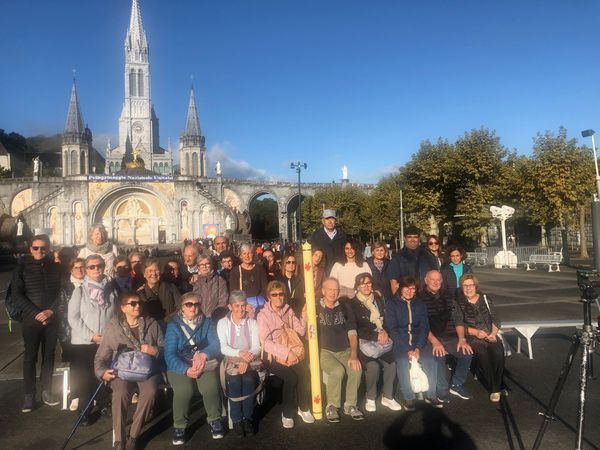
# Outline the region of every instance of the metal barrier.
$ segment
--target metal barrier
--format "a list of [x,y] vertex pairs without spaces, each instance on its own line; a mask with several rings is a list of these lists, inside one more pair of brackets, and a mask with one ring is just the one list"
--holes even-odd
[[[508,247],[507,250],[512,251],[517,257],[517,264],[523,264],[529,261],[531,255],[535,254],[540,255],[548,255],[556,252],[560,252],[560,248],[545,247],[537,246],[518,246],[516,247]],[[476,253],[478,262],[479,262],[483,259],[478,255],[482,253],[487,254],[487,264],[492,265],[494,261],[494,258],[498,252],[502,251],[502,247],[493,247],[479,248],[470,253]]]

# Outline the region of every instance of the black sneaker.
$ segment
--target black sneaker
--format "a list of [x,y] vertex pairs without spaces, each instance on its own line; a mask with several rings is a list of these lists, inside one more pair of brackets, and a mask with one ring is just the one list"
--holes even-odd
[[451,394],[460,397],[461,399],[468,400],[472,398],[472,395],[468,389],[462,385],[454,385],[450,387],[449,392]]
[[185,442],[185,428],[175,428],[174,430],[172,442],[173,445],[183,445]]
[[35,394],[25,394],[23,403],[22,410],[23,413],[27,413],[31,412],[34,408],[35,404]]
[[425,402],[435,408],[441,409],[442,407],[443,409],[443,402],[441,401],[437,398],[431,399],[426,397]]
[[233,425],[232,430],[237,437],[241,438],[245,437],[245,425],[243,420],[232,424]]
[[210,428],[211,430],[212,438],[215,439],[220,439],[224,437],[224,429],[220,418],[209,423]]
[[415,404],[415,400],[405,400],[404,405],[403,404],[405,412],[406,411],[411,412],[416,410]]
[[254,436],[256,432],[255,429],[254,423],[252,420],[248,419],[244,419],[244,427],[245,435],[248,436]]
[[43,403],[49,406],[56,406],[60,404],[60,400],[53,396],[53,394],[49,391],[44,390],[43,392],[42,390],[42,399]]
[[[90,426],[92,423],[89,413],[87,413],[83,415],[80,422],[80,426],[85,427]],[[81,415],[81,411],[78,411],[78,414]]]

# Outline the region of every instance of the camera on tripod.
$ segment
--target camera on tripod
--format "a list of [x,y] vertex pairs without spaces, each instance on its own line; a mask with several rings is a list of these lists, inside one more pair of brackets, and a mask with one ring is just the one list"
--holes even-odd
[[581,293],[581,301],[589,303],[596,302],[599,296],[598,291],[600,288],[600,273],[593,269],[577,269],[577,283]]

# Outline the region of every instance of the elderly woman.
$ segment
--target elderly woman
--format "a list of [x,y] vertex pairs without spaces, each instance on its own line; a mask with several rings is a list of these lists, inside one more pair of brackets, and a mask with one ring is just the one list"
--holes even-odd
[[166,282],[160,280],[160,267],[158,259],[147,259],[144,264],[144,272],[143,272],[145,283],[138,291],[141,299],[144,303],[144,314],[160,322],[164,322],[167,318],[177,310],[181,297],[178,290],[173,284]]
[[366,400],[365,409],[369,412],[376,412],[377,387],[381,371],[383,373],[383,379],[381,405],[395,411],[401,410],[401,406],[394,398],[394,389],[396,374],[396,366],[392,346],[392,342],[385,328],[384,315],[384,299],[373,291],[373,275],[366,273],[357,275],[355,283],[356,295],[349,303],[352,309],[356,319],[359,344],[359,351],[358,355],[362,366],[366,368],[365,378]]
[[322,249],[316,248],[312,248],[313,275],[314,293],[320,293],[322,288],[322,284],[326,277],[325,272],[326,261],[326,257]]
[[375,241],[372,246],[372,256],[366,259],[366,261],[371,271],[373,278],[373,289],[379,297],[383,297],[384,303],[386,299],[391,298],[390,282],[386,275],[386,273],[390,260],[388,257],[388,252],[387,245],[382,241]]
[[356,276],[362,273],[371,273],[371,268],[364,261],[362,256],[363,246],[358,240],[352,238],[348,238],[345,243],[344,250],[345,257],[343,262],[336,262],[333,266],[330,273],[330,277],[337,279],[340,285],[340,297],[344,297],[351,298],[355,296],[354,285]]
[[282,336],[286,327],[296,332],[300,338],[306,334],[306,309],[299,319],[285,300],[285,285],[278,281],[271,281],[267,287],[267,296],[268,302],[258,315],[257,319],[260,341],[267,358],[267,370],[283,381],[282,401],[283,405],[282,424],[284,428],[294,428],[294,417],[297,413],[305,423],[314,423],[314,418],[309,409],[309,372],[306,358],[299,360],[297,352],[282,343]]
[[450,245],[446,252],[448,261],[442,265],[441,270],[443,281],[442,289],[457,293],[460,289],[459,279],[464,275],[473,273],[472,272],[471,266],[464,262],[466,255],[463,249],[459,246],[455,245]]
[[385,319],[393,344],[393,348],[400,387],[404,398],[404,409],[408,411],[415,411],[415,394],[412,390],[409,373],[411,361],[420,363],[427,376],[429,386],[426,401],[434,407],[442,408],[443,404],[437,397],[436,385],[437,375],[437,366],[432,352],[432,348],[428,341],[429,326],[426,305],[422,302],[414,300],[417,287],[417,280],[410,276],[400,278],[399,289],[396,294],[386,305]]
[[201,312],[201,301],[194,292],[183,294],[180,309],[168,323],[165,340],[165,358],[167,365],[167,375],[173,390],[173,418],[174,424],[173,445],[184,445],[186,438],[186,430],[190,422],[190,403],[195,391],[199,391],[203,398],[203,402],[213,439],[218,439],[224,437],[224,430],[221,421],[221,406],[220,391],[215,358],[219,355],[220,343],[215,328],[211,319],[204,316]]
[[198,275],[192,284],[194,292],[201,302],[201,308],[202,312],[205,317],[212,317],[215,312],[217,316],[223,317],[227,306],[228,296],[228,292],[225,279],[216,273],[213,266],[214,261],[211,255],[203,252],[198,257]]
[[265,303],[265,294],[268,281],[264,266],[254,263],[254,248],[252,244],[245,243],[240,246],[240,254],[241,264],[233,268],[229,276],[230,290],[243,290],[247,297],[249,317],[254,318]]
[[85,259],[92,254],[101,256],[105,263],[105,273],[109,278],[113,276],[114,263],[118,253],[117,251],[117,247],[108,241],[108,233],[103,224],[94,224],[91,228],[88,237],[88,241],[85,247],[80,250],[78,257]]
[[[150,419],[153,409],[159,384],[162,378],[161,367],[159,360],[162,354],[163,344],[163,334],[159,325],[154,319],[141,316],[141,302],[139,296],[133,292],[124,292],[119,296],[120,309],[116,316],[106,326],[105,335],[96,354],[94,362],[95,372],[97,377],[109,383],[112,391],[112,417],[115,443],[113,448],[118,449],[134,450],[143,425]],[[154,357],[151,375],[146,380],[138,382],[127,381],[119,378],[119,373],[112,369],[112,361],[115,354],[129,351],[138,351]],[[126,438],[126,428],[127,410],[135,390],[140,391],[128,438]]]
[[[254,410],[256,402],[254,393],[259,381],[258,373],[253,368],[252,364],[259,361],[260,351],[260,345],[257,324],[254,319],[247,318],[246,303],[246,296],[243,291],[235,290],[230,294],[228,307],[229,313],[218,322],[217,329],[221,352],[224,356],[226,389],[229,399],[229,410],[234,430],[242,437],[254,434]],[[237,401],[231,399],[246,397],[245,399]]]
[[278,277],[277,280],[282,282],[286,288],[286,298],[288,298],[289,305],[299,318],[306,302],[305,295],[304,278],[303,280],[302,272],[298,273],[297,267],[297,263],[295,254],[286,254],[283,259],[283,264],[284,268],[282,272]]
[[[116,292],[105,275],[106,265],[101,255],[90,255],[85,260],[86,275],[81,286],[75,289],[68,304],[68,322],[71,329],[71,379],[75,381],[72,391],[72,398],[79,398],[79,408],[86,406],[96,385],[96,379],[94,373],[94,357],[99,346],[103,339],[105,327],[114,315],[117,296]],[[86,426],[89,422],[89,411],[87,416],[83,418],[82,425]]]
[[491,300],[484,294],[478,292],[479,281],[473,274],[465,274],[460,279],[460,284],[462,291],[458,293],[453,313],[453,319],[456,326],[463,325],[467,333],[467,340],[473,349],[474,355],[480,369],[482,383],[488,390],[491,402],[499,402],[501,391],[503,387],[503,378],[505,361],[503,344],[497,334],[500,328],[500,321],[496,313]]

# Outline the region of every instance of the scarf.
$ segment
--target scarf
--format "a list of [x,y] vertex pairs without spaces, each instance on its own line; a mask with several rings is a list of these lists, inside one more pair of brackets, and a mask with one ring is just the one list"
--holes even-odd
[[106,302],[105,297],[105,289],[108,283],[108,280],[105,276],[100,283],[94,281],[86,275],[83,284],[89,294],[90,298],[92,304],[99,306],[104,306]]
[[378,260],[374,258],[373,259],[373,263],[375,267],[379,272],[383,272],[384,262],[383,260]]
[[71,283],[73,284],[75,288],[76,288],[80,287],[83,283],[83,281],[85,280],[76,278],[71,275],[70,278]]
[[459,280],[463,274],[463,264],[461,261],[459,264],[455,264],[451,262],[450,265],[452,268],[455,274],[456,280],[456,288],[459,288],[460,286]]
[[373,293],[368,296],[364,296],[361,292],[357,292],[356,296],[363,306],[365,306],[370,312],[370,322],[374,324],[378,330],[383,329],[383,319],[375,301]]
[[86,246],[92,253],[103,255],[109,253],[111,250],[111,244],[108,240],[102,244],[98,245],[96,245],[90,241],[89,241]]
[[138,327],[140,339],[139,340],[132,334],[131,328],[126,319],[125,316],[119,317],[119,323],[122,331],[126,337],[131,343],[135,351],[141,351],[141,347],[143,339],[142,332],[145,328],[145,319],[141,315],[138,319]]
[[202,318],[202,314],[199,315],[194,319],[189,320],[184,317],[183,313],[179,312],[179,316],[183,323],[189,327],[193,330],[198,326]]

